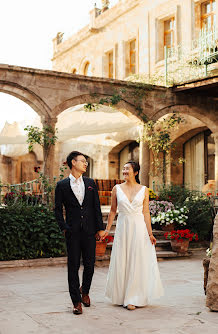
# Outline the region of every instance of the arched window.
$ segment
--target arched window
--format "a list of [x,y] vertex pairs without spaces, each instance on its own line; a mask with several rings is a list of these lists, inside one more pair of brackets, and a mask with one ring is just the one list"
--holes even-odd
[[72,71],[72,74],[76,74],[77,72],[76,68],[75,67]]
[[92,75],[91,70],[91,66],[89,62],[87,62],[84,67],[84,75],[87,76],[91,76]]

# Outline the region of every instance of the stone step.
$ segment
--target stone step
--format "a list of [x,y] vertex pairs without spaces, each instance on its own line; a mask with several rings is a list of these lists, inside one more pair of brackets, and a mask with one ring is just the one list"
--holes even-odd
[[[169,251],[171,250],[171,246],[170,241],[164,240],[157,240],[156,247],[155,246],[157,252],[158,251]],[[111,242],[107,244],[107,250],[111,250],[113,243]],[[110,235],[114,235],[112,232]]]
[[[181,254],[171,251],[156,251],[156,253],[158,261],[169,259],[173,259],[186,257],[190,257],[192,254],[191,250],[183,254]],[[108,266],[110,262],[110,251],[109,253],[107,249],[106,252],[104,256],[100,257],[96,257],[96,266],[99,267]]]
[[163,259],[171,258],[175,258],[188,257],[192,255],[192,252],[189,251],[183,254],[174,252],[172,251],[158,251],[156,252],[158,260]]
[[170,241],[166,240],[157,240],[156,247],[155,245],[156,251],[165,251],[163,250],[170,251],[171,249],[171,245]]

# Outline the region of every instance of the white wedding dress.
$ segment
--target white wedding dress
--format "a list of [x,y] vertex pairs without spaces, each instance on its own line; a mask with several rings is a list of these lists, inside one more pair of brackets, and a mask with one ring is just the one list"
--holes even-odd
[[114,304],[126,306],[130,304],[137,306],[144,306],[150,304],[152,300],[158,298],[163,295],[163,289],[161,281],[156,256],[155,246],[151,244],[143,214],[143,203],[145,196],[145,185],[139,190],[132,202],[128,200],[120,185],[116,185],[116,189],[118,210],[118,216],[109,269],[107,278],[106,291],[106,297]]

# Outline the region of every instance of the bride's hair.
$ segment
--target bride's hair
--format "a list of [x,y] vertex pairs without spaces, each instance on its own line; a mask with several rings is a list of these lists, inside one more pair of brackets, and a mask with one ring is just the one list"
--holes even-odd
[[131,165],[135,174],[135,172],[138,172],[137,175],[135,175],[136,182],[140,184],[139,175],[140,167],[139,163],[138,163],[134,161],[129,161],[125,164],[131,164]]

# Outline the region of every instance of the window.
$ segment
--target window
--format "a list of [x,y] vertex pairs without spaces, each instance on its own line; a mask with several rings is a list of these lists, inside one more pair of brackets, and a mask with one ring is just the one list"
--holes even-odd
[[208,30],[210,30],[214,28],[216,23],[216,13],[215,15],[216,9],[216,1],[214,0],[210,0],[203,2],[201,5],[201,29]]
[[164,22],[164,46],[167,46],[167,48],[170,48],[174,46],[175,42],[175,18],[173,17],[165,21]]
[[113,78],[113,68],[114,70],[113,61],[113,51],[112,51],[108,53],[108,76],[109,78]]
[[136,72],[136,39],[135,39],[131,41],[129,47],[130,52],[129,57],[129,73],[131,74],[135,74]]
[[91,66],[89,62],[87,62],[84,67],[84,75],[87,76],[91,76],[92,75],[91,70]]

